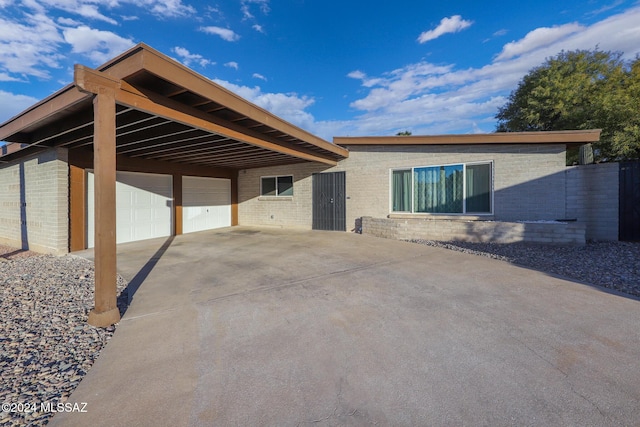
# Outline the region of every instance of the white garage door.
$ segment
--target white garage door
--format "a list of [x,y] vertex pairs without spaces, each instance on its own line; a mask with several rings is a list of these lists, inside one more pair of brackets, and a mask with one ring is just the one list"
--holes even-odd
[[[172,223],[172,177],[168,175],[149,174],[126,172],[117,172],[116,179],[116,243],[122,243],[172,235],[173,230]],[[94,174],[89,172],[87,182],[87,237],[88,247],[94,247]]]
[[231,226],[231,187],[229,179],[191,177],[183,176],[183,233],[187,233]]

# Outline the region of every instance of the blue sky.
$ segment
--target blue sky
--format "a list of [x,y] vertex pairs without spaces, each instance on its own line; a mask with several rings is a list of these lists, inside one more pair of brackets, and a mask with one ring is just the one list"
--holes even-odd
[[0,0],[0,123],[72,81],[74,63],[95,67],[141,41],[181,62],[253,102],[299,126],[330,141],[333,136],[392,135],[405,129],[417,134],[481,133],[494,131],[496,111],[526,72],[562,50],[594,49],[623,51],[628,60],[640,54],[640,2],[619,0],[455,1],[387,1],[233,0],[219,1],[159,0]]

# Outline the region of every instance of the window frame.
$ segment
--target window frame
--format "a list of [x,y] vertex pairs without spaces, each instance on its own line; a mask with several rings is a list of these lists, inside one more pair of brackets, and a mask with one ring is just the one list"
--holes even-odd
[[[393,168],[389,169],[389,213],[401,215],[405,214],[427,216],[490,216],[494,215],[494,173],[494,160],[487,160],[485,161],[478,161],[447,163]],[[415,205],[415,169],[439,167],[455,166],[458,165],[463,165],[463,209],[462,213],[449,213],[415,212],[414,203]],[[489,185],[490,199],[490,212],[467,212],[467,165],[490,165]],[[393,176],[395,171],[410,171],[411,175],[410,202],[411,211],[393,211],[394,190],[393,185]]]
[[[292,198],[294,195],[294,177],[292,173],[288,175],[272,175],[260,176],[260,196],[258,197],[265,198]],[[291,178],[291,194],[283,195],[279,194],[279,190],[278,181],[281,178]],[[263,179],[273,178],[275,181],[275,194],[271,194],[269,195],[263,194]]]

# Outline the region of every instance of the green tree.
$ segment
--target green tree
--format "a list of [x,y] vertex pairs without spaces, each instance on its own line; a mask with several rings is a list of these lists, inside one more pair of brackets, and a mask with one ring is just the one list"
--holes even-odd
[[412,134],[412,132],[407,130],[406,131],[398,132],[397,131],[396,136],[411,136]]
[[596,49],[563,52],[547,60],[542,65],[531,70],[520,82],[517,88],[511,93],[507,102],[497,113],[497,132],[520,131],[540,131],[602,128],[600,143],[594,144],[595,159],[603,161],[634,159],[640,158],[640,57],[632,61],[623,61],[621,52],[607,52]]

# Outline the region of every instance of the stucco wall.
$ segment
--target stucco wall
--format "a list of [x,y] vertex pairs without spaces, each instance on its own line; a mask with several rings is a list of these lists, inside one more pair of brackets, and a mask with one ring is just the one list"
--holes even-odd
[[0,192],[0,243],[44,253],[62,254],[68,252],[68,178],[67,149],[57,149],[47,151],[31,157],[0,166],[0,182],[2,186]]
[[591,240],[618,240],[619,226],[619,163],[606,163],[602,164],[583,165],[570,167],[566,169],[567,181],[567,216],[586,223],[586,239]]
[[[335,167],[309,163],[241,171],[239,177],[239,224],[244,225],[269,225],[311,228],[312,222],[311,174],[315,172],[346,171],[346,192],[347,230],[355,229],[356,220],[364,215],[382,219],[390,214],[389,199],[390,169],[467,162],[494,161],[494,215],[489,218],[504,221],[527,220],[552,220],[566,218],[565,157],[565,146],[560,144],[520,145],[487,145],[387,146],[349,146],[350,156]],[[289,199],[277,200],[259,197],[261,175],[294,175],[294,196]]]

